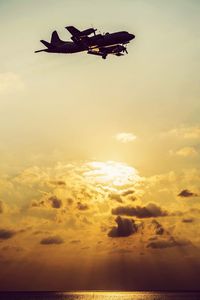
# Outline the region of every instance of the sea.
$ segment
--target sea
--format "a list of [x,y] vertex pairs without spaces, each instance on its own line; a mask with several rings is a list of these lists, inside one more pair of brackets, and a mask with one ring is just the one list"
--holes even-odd
[[93,292],[0,292],[0,299],[3,300],[200,300],[200,292],[141,292],[98,292]]

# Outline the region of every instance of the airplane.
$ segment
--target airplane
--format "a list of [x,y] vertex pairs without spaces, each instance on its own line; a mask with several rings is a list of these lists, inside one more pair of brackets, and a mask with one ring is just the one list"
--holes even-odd
[[126,31],[122,31],[118,32],[101,34],[96,34],[97,29],[91,28],[81,31],[73,26],[67,26],[66,29],[70,32],[72,41],[65,41],[61,40],[57,32],[58,31],[53,31],[50,42],[43,40],[39,41],[46,46],[46,49],[38,50],[34,53],[42,52],[55,53],[60,53],[69,54],[82,52],[86,50],[88,54],[100,56],[104,59],[106,59],[108,54],[112,54],[118,56],[123,56],[124,53],[128,54],[126,47],[124,45],[128,44],[131,40],[135,38],[135,34],[131,34]]

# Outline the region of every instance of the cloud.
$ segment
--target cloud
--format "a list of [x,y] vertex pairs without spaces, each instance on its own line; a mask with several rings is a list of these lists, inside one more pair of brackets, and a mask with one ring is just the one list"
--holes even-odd
[[48,233],[50,232],[41,230],[37,230],[32,233],[35,235],[46,234],[50,234]]
[[129,133],[123,132],[121,133],[119,133],[115,135],[115,139],[120,142],[123,143],[127,143],[132,142],[137,138],[133,133]]
[[192,218],[185,218],[181,221],[184,223],[191,223],[195,220]]
[[88,220],[89,219],[84,216],[82,219],[82,221],[84,224],[91,225],[92,223],[92,222]]
[[64,243],[64,241],[61,237],[57,236],[49,236],[51,237],[43,238],[40,242],[40,244],[45,245],[60,244]]
[[90,169],[83,173],[84,177],[87,181],[96,191],[104,193],[106,191],[116,192],[123,189],[127,189],[134,186],[138,182],[142,179],[138,174],[136,169],[124,163],[112,161],[101,162],[99,161],[93,161],[84,165]]
[[121,195],[124,196],[132,195],[135,191],[130,189],[123,191]]
[[123,201],[120,195],[116,193],[111,193],[110,195],[109,193],[109,198],[112,200],[114,200],[118,202],[122,203]]
[[89,208],[90,207],[86,204],[84,204],[80,202],[77,203],[77,208],[80,210],[85,211],[83,210],[88,210]]
[[51,204],[52,208],[54,208],[58,209],[62,207],[62,201],[55,196],[51,196],[49,199],[49,200]]
[[157,220],[153,220],[151,223],[151,227],[153,227],[154,231],[155,234],[158,235],[163,235],[165,233],[165,229],[163,227]]
[[197,126],[191,126],[185,127],[187,126],[182,126],[178,128],[175,128],[165,133],[165,135],[171,136],[173,137],[185,139],[199,139],[200,137],[200,126],[196,125]]
[[117,227],[114,227],[109,231],[108,236],[111,237],[124,237],[129,236],[137,232],[138,228],[134,220],[126,218],[123,218],[119,216],[115,219],[116,224],[117,222]]
[[4,240],[12,238],[16,233],[14,230],[0,229],[0,240]]
[[137,200],[138,199],[134,196],[128,196],[127,200],[128,198],[128,200],[133,202]]
[[20,91],[24,89],[24,84],[22,80],[19,75],[11,72],[7,72],[5,73],[0,73],[0,93],[8,92],[13,91]]
[[185,189],[181,191],[178,195],[180,197],[186,198],[191,197],[198,197],[199,195],[190,191],[191,190]]
[[35,207],[52,208],[58,209],[62,207],[62,200],[60,199],[55,196],[52,196],[48,198],[44,197],[42,199],[38,200],[36,200],[32,201],[32,205],[30,206]]
[[143,207],[139,206],[134,207],[130,206],[120,206],[113,209],[112,210],[112,214],[115,215],[119,215],[134,216],[139,218],[143,218],[158,217],[168,216],[168,212],[164,210],[163,211],[160,207],[153,203],[149,203],[148,205]]
[[3,201],[0,200],[0,214],[3,213],[4,210],[4,206]]
[[69,242],[72,244],[77,244],[81,242],[80,240],[73,240]]
[[149,244],[148,242],[147,248],[160,249],[170,248],[175,247],[181,247],[191,245],[191,242],[187,240],[177,240],[172,237],[168,238],[170,239],[163,239],[152,241]]
[[75,201],[71,198],[67,198],[67,203],[70,207],[73,203]]
[[45,201],[43,200],[38,200],[40,201],[33,200],[31,206],[34,207],[45,207],[46,205]]
[[54,180],[50,181],[50,184],[57,186],[63,187],[67,185],[66,184],[65,181],[61,180],[55,180],[53,181]]
[[196,156],[198,153],[196,149],[194,148],[196,147],[187,146],[189,147],[184,147],[174,152],[172,151],[170,151],[170,154],[174,154],[179,156],[186,157]]
[[17,246],[12,246],[8,245],[1,248],[2,251],[7,251],[5,252],[10,251],[20,252],[24,251],[24,248]]

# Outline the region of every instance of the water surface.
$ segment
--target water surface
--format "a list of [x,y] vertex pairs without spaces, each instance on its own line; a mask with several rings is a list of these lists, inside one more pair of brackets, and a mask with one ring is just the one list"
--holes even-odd
[[0,299],[5,300],[200,300],[200,292],[65,292],[67,293],[61,292],[0,292]]

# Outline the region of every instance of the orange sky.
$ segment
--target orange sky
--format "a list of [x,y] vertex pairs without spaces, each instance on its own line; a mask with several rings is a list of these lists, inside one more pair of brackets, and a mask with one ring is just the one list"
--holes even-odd
[[[199,281],[200,209],[199,164],[200,160],[199,85],[199,20],[200,4],[196,1],[175,0],[166,2],[157,0],[125,1],[74,1],[19,1],[1,1],[0,8],[1,25],[0,116],[0,221],[0,290],[45,290],[108,289],[117,290],[152,289],[197,289]],[[136,39],[128,45],[129,54],[123,57],[110,57],[106,60],[84,54],[61,55],[43,53],[35,55],[33,51],[40,48],[39,39],[49,40],[54,28],[64,40],[71,38],[64,27],[71,24],[83,30],[92,24],[103,32],[126,30],[136,35]]]

